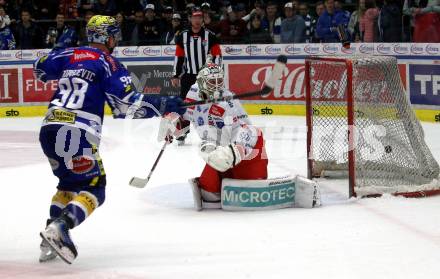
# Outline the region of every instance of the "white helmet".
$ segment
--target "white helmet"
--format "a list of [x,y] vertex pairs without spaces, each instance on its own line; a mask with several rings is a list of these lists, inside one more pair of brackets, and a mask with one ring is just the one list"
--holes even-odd
[[197,76],[197,83],[201,94],[201,98],[206,99],[214,99],[220,97],[224,89],[224,73],[222,67],[212,62],[208,59],[205,65],[199,72]]

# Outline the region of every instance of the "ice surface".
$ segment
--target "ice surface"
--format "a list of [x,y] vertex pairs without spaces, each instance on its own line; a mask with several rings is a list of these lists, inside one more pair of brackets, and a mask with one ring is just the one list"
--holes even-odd
[[[323,207],[315,209],[290,209],[262,212],[226,212],[217,210],[193,212],[191,192],[186,179],[199,175],[204,164],[197,154],[197,139],[195,133],[190,134],[190,144],[183,147],[169,146],[145,190],[127,186],[131,176],[146,176],[162,144],[155,141],[158,120],[105,120],[101,152],[108,177],[106,202],[83,225],[71,231],[80,255],[71,267],[59,260],[44,264],[38,263],[40,237],[38,233],[44,227],[50,201],[55,189],[56,181],[38,143],[38,132],[41,118],[20,119],[0,119],[0,185],[1,189],[0,216],[0,278],[131,278],[178,279],[299,278],[440,278],[440,197],[417,199],[407,199],[388,196],[376,199],[347,199],[347,185],[345,180],[321,181],[323,189]],[[270,161],[269,172],[272,177],[292,173],[306,175],[305,121],[304,117],[252,117],[255,124],[264,127]],[[438,161],[440,158],[439,125],[423,123],[427,142]]]

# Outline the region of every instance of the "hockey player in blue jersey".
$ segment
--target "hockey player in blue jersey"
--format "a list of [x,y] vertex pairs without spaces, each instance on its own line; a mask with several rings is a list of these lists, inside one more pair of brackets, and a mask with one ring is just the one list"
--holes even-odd
[[182,102],[179,98],[150,96],[137,93],[131,81],[130,75],[124,66],[110,55],[116,43],[115,35],[120,31],[114,17],[96,15],[87,23],[87,31],[89,46],[62,50],[55,50],[35,62],[34,71],[37,78],[42,81],[58,80],[58,87],[52,98],[40,132],[40,142],[44,153],[48,159],[54,174],[60,179],[50,207],[50,219],[48,219],[46,229],[40,233],[42,239],[40,261],[47,261],[59,255],[66,263],[71,263],[77,257],[77,251],[68,231],[81,224],[96,208],[104,203],[105,195],[106,175],[98,152],[105,101],[109,104],[115,118],[149,118],[173,111],[181,114],[186,111],[180,107]]

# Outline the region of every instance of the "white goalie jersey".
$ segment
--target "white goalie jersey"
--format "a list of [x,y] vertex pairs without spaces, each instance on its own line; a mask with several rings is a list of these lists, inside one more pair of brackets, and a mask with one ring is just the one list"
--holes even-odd
[[[189,107],[183,117],[185,120],[189,120],[193,125],[202,141],[208,141],[222,146],[226,146],[230,144],[242,145],[245,149],[245,155],[250,154],[255,146],[259,135],[261,134],[260,130],[252,125],[247,114],[238,100],[231,100],[213,104],[207,104]],[[191,87],[187,95],[185,102],[192,102],[201,100],[197,83]],[[231,96],[235,94],[225,89],[222,96]]]

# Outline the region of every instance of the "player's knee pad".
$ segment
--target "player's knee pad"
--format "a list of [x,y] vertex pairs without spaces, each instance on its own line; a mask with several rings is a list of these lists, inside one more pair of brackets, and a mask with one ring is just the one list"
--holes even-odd
[[105,196],[105,188],[100,189],[96,188],[96,189],[89,191],[89,189],[80,191],[76,197],[68,204],[63,212],[67,215],[72,222],[72,226],[70,227],[75,227],[82,223],[87,217],[89,217],[100,204],[99,201],[100,199],[102,201]]
[[96,187],[89,187],[83,192],[87,192],[91,194],[95,197],[97,202],[97,206],[101,206],[105,201],[106,194],[105,191],[106,188],[103,186],[100,186]]
[[68,191],[58,190],[54,195],[51,202],[50,210],[50,214],[51,218],[55,218],[59,217],[62,211],[67,205],[70,202],[76,197],[77,193],[72,191]]

